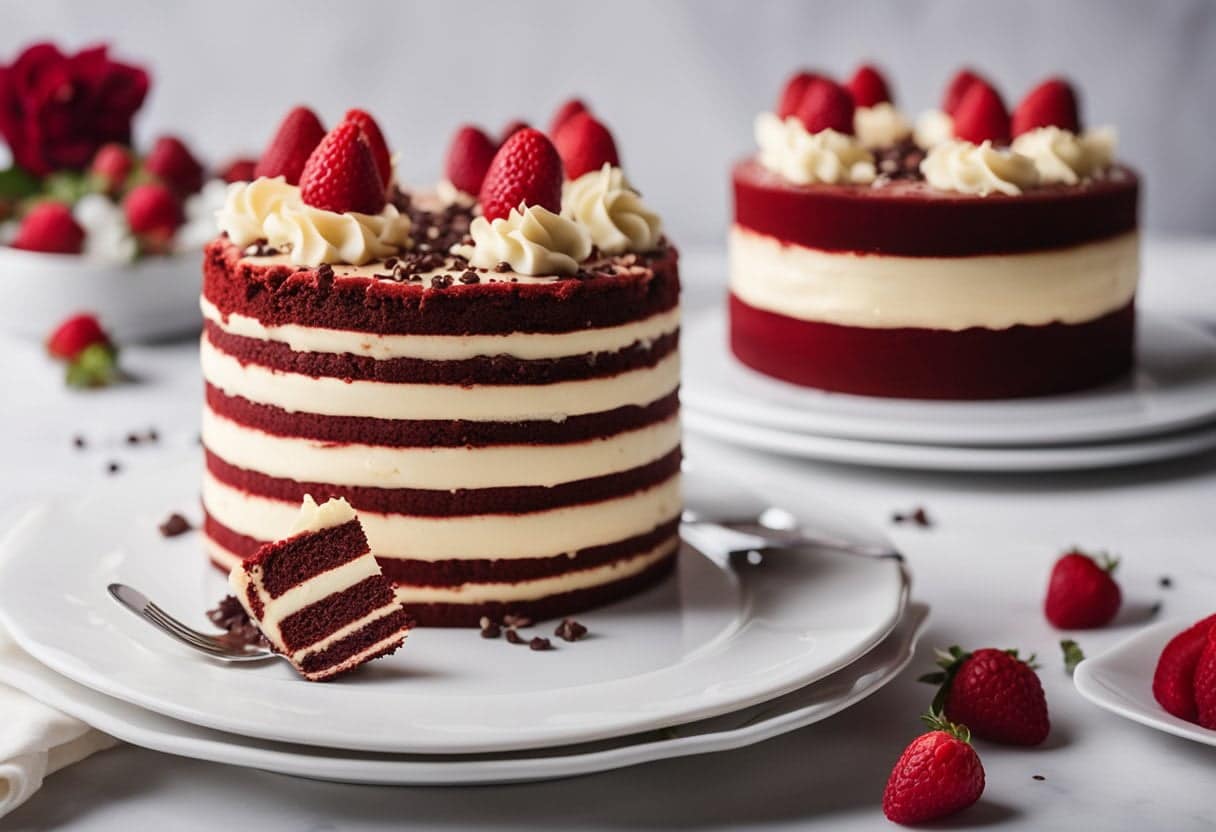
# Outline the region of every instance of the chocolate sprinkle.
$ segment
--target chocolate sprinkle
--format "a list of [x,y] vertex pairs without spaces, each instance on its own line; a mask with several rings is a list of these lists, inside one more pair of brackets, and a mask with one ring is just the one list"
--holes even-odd
[[923,528],[929,528],[934,524],[923,507],[918,507],[911,512],[905,513],[895,513],[892,517],[892,522],[899,524],[910,523]]
[[533,623],[531,619],[523,615],[506,614],[503,618],[503,623],[509,627],[521,629],[530,627]]
[[586,627],[575,620],[571,618],[564,618],[554,631],[554,635],[568,642],[574,642],[586,636],[588,631]]
[[1046,777],[1042,775],[1038,774],[1034,774],[1031,778],[1037,781],[1045,781]]
[[226,632],[226,641],[234,647],[253,646],[270,647],[270,645],[257,627],[250,619],[246,611],[235,596],[228,595],[219,602],[215,608],[207,611],[206,615],[213,624]]
[[171,513],[167,519],[158,526],[160,533],[165,537],[174,537],[185,533],[191,530],[192,526],[186,518],[178,513]]
[[512,267],[507,261],[501,261],[496,264],[494,268],[495,272],[500,273],[504,273],[512,271]]
[[459,279],[462,284],[475,284],[480,282],[480,277],[476,271],[470,269],[465,271],[460,275]]
[[1172,588],[1173,584],[1172,579],[1168,576],[1162,576],[1159,580],[1159,586],[1162,588]]
[[121,469],[121,465],[116,461],[110,461],[107,465],[106,469],[107,473],[112,475],[118,473]]
[[445,289],[451,286],[453,282],[451,275],[442,274],[440,275],[436,275],[431,278],[431,287],[437,289]]
[[520,636],[516,630],[512,628],[508,628],[505,632],[506,641],[512,644],[522,644],[526,641]]
[[536,651],[552,650],[552,645],[549,639],[547,638],[536,636],[529,643],[530,649]]
[[499,624],[493,621],[487,617],[483,616],[480,620],[480,634],[482,638],[491,639],[496,639],[500,637],[502,630]]
[[73,446],[78,449],[82,449],[87,446],[87,442],[85,438],[81,435],[75,435],[72,440]]

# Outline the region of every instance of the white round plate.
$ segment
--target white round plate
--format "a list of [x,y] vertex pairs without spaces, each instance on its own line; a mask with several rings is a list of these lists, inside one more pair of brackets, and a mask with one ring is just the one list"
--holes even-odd
[[896,628],[884,641],[853,664],[811,685],[774,700],[711,719],[596,743],[484,757],[367,754],[274,743],[203,728],[165,717],[93,691],[60,676],[16,649],[0,653],[0,680],[123,741],[166,753],[292,775],[336,781],[386,785],[456,785],[527,782],[600,772],[658,760],[740,748],[826,719],[871,695],[897,676],[910,661],[928,613],[926,606],[912,603]]
[[1216,732],[1171,715],[1158,704],[1152,692],[1152,681],[1157,661],[1162,649],[1172,637],[1193,624],[1197,619],[1161,622],[1145,628],[1115,647],[1096,657],[1084,660],[1074,671],[1074,685],[1080,693],[1096,705],[1131,720],[1161,731],[1211,746],[1216,746]]
[[680,397],[687,412],[783,432],[885,442],[973,446],[1050,445],[1123,439],[1179,430],[1216,419],[1216,338],[1195,326],[1167,317],[1145,313],[1138,318],[1137,368],[1128,379],[1092,390],[1049,397],[992,401],[923,401],[846,395],[813,390],[763,376],[737,362],[728,349],[725,313],[717,309],[694,320],[683,328],[681,351],[685,367]]
[[474,629],[418,629],[400,652],[333,683],[306,683],[281,661],[241,667],[216,664],[177,644],[118,606],[105,591],[113,580],[130,584],[194,627],[209,629],[203,612],[226,594],[226,583],[203,559],[196,534],[165,540],[156,526],[170,512],[197,504],[196,470],[175,467],[159,480],[117,479],[87,498],[42,507],[23,520],[0,552],[0,619],[23,650],[73,681],[156,712],[202,726],[264,739],[355,750],[397,753],[489,753],[594,741],[716,716],[769,700],[817,681],[857,660],[894,629],[907,598],[907,577],[899,562],[820,552],[765,558],[764,567],[736,572],[686,548],[674,578],[632,599],[578,616],[592,630],[589,638],[545,653],[481,637]]
[[733,444],[786,456],[821,461],[906,469],[979,472],[1023,472],[1097,469],[1143,464],[1188,456],[1216,448],[1216,424],[1177,433],[1130,441],[1069,446],[1009,447],[957,447],[858,440],[800,434],[745,425],[699,412],[686,411],[683,416],[684,425],[690,431]]
[[34,340],[46,339],[56,325],[77,312],[96,313],[104,328],[119,342],[156,340],[196,332],[202,327],[198,300],[202,266],[201,252],[144,258],[129,264],[100,262],[76,255],[37,253],[0,246],[0,272],[5,276],[5,302],[0,305],[0,329]]

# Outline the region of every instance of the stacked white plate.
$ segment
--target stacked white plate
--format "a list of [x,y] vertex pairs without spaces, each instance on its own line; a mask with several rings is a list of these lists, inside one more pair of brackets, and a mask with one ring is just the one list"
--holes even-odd
[[761,375],[740,364],[728,350],[725,314],[717,310],[692,320],[684,329],[681,348],[685,363],[682,397],[687,428],[720,440],[778,454],[826,461],[892,467],[968,471],[1035,471],[1114,467],[1188,456],[1216,447],[1216,336],[1170,317],[1142,314],[1138,323],[1137,366],[1130,378],[1099,388],[1073,394],[1027,399],[969,402],[886,399],[829,393],[796,386]]
[[[156,529],[167,514],[197,504],[196,466],[175,466],[155,480],[116,482],[99,494],[40,507],[22,520],[0,547],[0,620],[23,651],[0,662],[0,679],[125,741],[171,753],[291,774],[352,782],[411,784],[501,783],[570,776],[653,760],[739,747],[824,719],[875,692],[907,665],[927,610],[908,603],[909,578],[901,561],[814,550],[771,553],[758,565],[738,566],[685,549],[675,578],[633,599],[578,616],[591,629],[588,638],[543,652],[480,637],[474,630],[417,629],[398,653],[328,685],[303,682],[282,662],[237,666],[217,664],[182,647],[113,603],[105,589],[114,580],[132,585],[193,627],[210,630],[203,612],[227,593],[223,577],[206,565],[195,534],[165,540]],[[690,504],[703,516],[726,504],[740,511],[745,499],[722,493],[721,478],[689,474]],[[881,533],[840,519],[801,517],[830,535],[883,543]],[[524,633],[551,635],[551,624]]]

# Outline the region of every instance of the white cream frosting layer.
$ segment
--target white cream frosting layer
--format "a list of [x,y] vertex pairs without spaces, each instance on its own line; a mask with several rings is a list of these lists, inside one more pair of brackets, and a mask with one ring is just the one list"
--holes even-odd
[[1111,165],[1114,159],[1116,136],[1113,128],[1100,128],[1079,134],[1053,126],[1035,128],[1020,135],[1013,140],[1011,147],[1013,151],[1029,158],[1035,163],[1041,182],[1074,185]]
[[1136,232],[1081,246],[1037,252],[948,258],[894,256],[828,252],[792,245],[737,227],[730,234],[730,282],[732,292],[749,305],[794,318],[852,326],[878,328],[917,327],[957,331],[971,327],[1002,329],[1019,324],[1083,323],[1123,307],[1134,297],[1139,277],[1139,238]]
[[678,538],[666,542],[645,553],[592,568],[531,580],[508,583],[468,583],[453,587],[438,587],[399,585],[395,587],[396,597],[400,603],[437,603],[482,604],[492,602],[515,602],[531,600],[597,586],[636,575],[673,553],[679,545]]
[[766,112],[759,115],[755,123],[755,138],[759,147],[758,161],[765,168],[794,184],[862,184],[871,182],[877,177],[873,155],[854,137],[829,129],[811,134],[797,117],[789,116],[783,120],[775,114]]
[[624,406],[648,404],[675,390],[679,383],[680,367],[678,353],[669,354],[653,366],[624,372],[614,376],[541,385],[478,385],[467,387],[456,385],[384,383],[371,381],[352,381],[282,372],[252,364],[242,365],[238,360],[215,348],[204,334],[199,350],[204,379],[226,393],[293,412],[307,412],[323,415],[412,420],[524,421],[529,420],[564,420],[567,416],[601,412]]
[[484,356],[508,356],[522,360],[538,360],[605,352],[616,352],[636,344],[646,347],[659,338],[677,331],[680,324],[680,310],[676,308],[639,321],[612,327],[593,328],[564,333],[514,333],[503,335],[384,335],[348,330],[329,329],[291,324],[267,326],[254,318],[233,313],[225,318],[215,306],[203,298],[200,303],[204,318],[215,323],[225,332],[244,337],[287,344],[294,351],[364,356],[379,360],[410,358],[434,361],[459,361]]
[[867,148],[885,147],[893,145],[908,137],[911,132],[911,128],[901,112],[889,102],[881,102],[871,107],[857,107],[854,114],[854,132],[859,142]]
[[336,485],[387,488],[446,489],[555,485],[629,470],[653,462],[678,447],[681,435],[678,417],[634,430],[576,443],[553,445],[499,445],[480,447],[399,448],[353,444],[331,444],[303,439],[280,437],[240,425],[204,409],[201,434],[206,448],[234,466],[300,482],[322,482]]
[[620,168],[606,162],[600,170],[587,172],[574,181],[567,181],[563,186],[562,213],[587,229],[595,246],[604,254],[613,255],[629,252],[645,252],[653,250],[657,246],[662,234],[660,217],[643,204],[640,194],[631,187]]
[[934,109],[924,112],[917,118],[913,133],[914,142],[923,149],[928,150],[939,144],[953,139],[953,119],[949,114],[943,111]]
[[472,221],[469,232],[474,244],[453,246],[452,252],[466,258],[473,267],[491,269],[501,262],[507,262],[515,272],[531,276],[575,274],[580,264],[590,255],[592,243],[588,230],[570,219],[538,205],[521,206],[511,210],[507,217],[490,220],[479,216]]
[[319,506],[311,495],[306,494],[303,501],[291,534],[313,533],[343,525],[357,518],[353,509],[344,498],[332,498]]
[[[676,475],[658,485],[619,498],[523,514],[491,514],[455,517],[428,517],[360,512],[360,519],[372,549],[377,556],[426,560],[527,558],[559,555],[640,535],[677,516],[681,510],[680,477]],[[264,540],[281,539],[295,518],[294,504],[252,495],[225,485],[204,471],[201,498],[206,511],[220,523],[241,534]]]
[[994,192],[1017,196],[1024,189],[1039,184],[1039,175],[1034,162],[1029,158],[1011,150],[994,147],[989,140],[977,145],[963,140],[952,140],[935,145],[921,162],[920,169],[928,184],[937,189],[984,196]]

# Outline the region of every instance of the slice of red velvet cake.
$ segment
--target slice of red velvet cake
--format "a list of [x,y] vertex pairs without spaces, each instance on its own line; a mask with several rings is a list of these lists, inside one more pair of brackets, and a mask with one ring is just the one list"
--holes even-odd
[[207,402],[203,415],[205,539],[208,556],[226,571],[284,533],[303,494],[344,498],[356,509],[376,557],[408,612],[419,624],[476,626],[483,616],[559,617],[635,593],[671,573],[678,546],[680,479],[678,255],[661,233],[660,221],[625,179],[607,128],[587,113],[567,106],[551,140],[532,128],[514,133],[500,145],[474,127],[461,128],[453,142],[442,187],[435,192],[386,188],[363,137],[341,125],[322,140],[294,182],[271,165],[253,182],[232,186],[219,221],[224,232],[205,252],[202,305],[206,324],[200,350]]
[[250,558],[234,567],[229,578],[232,590],[274,650],[285,656],[308,681],[325,681],[400,648],[412,625],[409,617],[396,598],[391,582],[383,575],[355,513],[346,500],[332,499],[320,506],[309,496],[305,496],[296,525],[290,537],[261,547]]
[[826,390],[876,396],[946,399],[981,399],[1051,394],[1098,385],[1127,373],[1133,362],[1134,297],[1139,275],[1137,220],[1138,178],[1132,170],[1113,162],[1113,132],[1081,130],[1076,95],[1066,82],[1052,78],[1029,92],[1010,117],[993,86],[965,69],[950,86],[942,110],[921,116],[913,129],[894,107],[886,82],[873,67],[862,67],[845,88],[822,75],[801,72],[789,81],[775,111],[757,118],[758,155],[734,166],[735,215],[730,237],[730,338],[735,357],[751,368],[786,381]]

